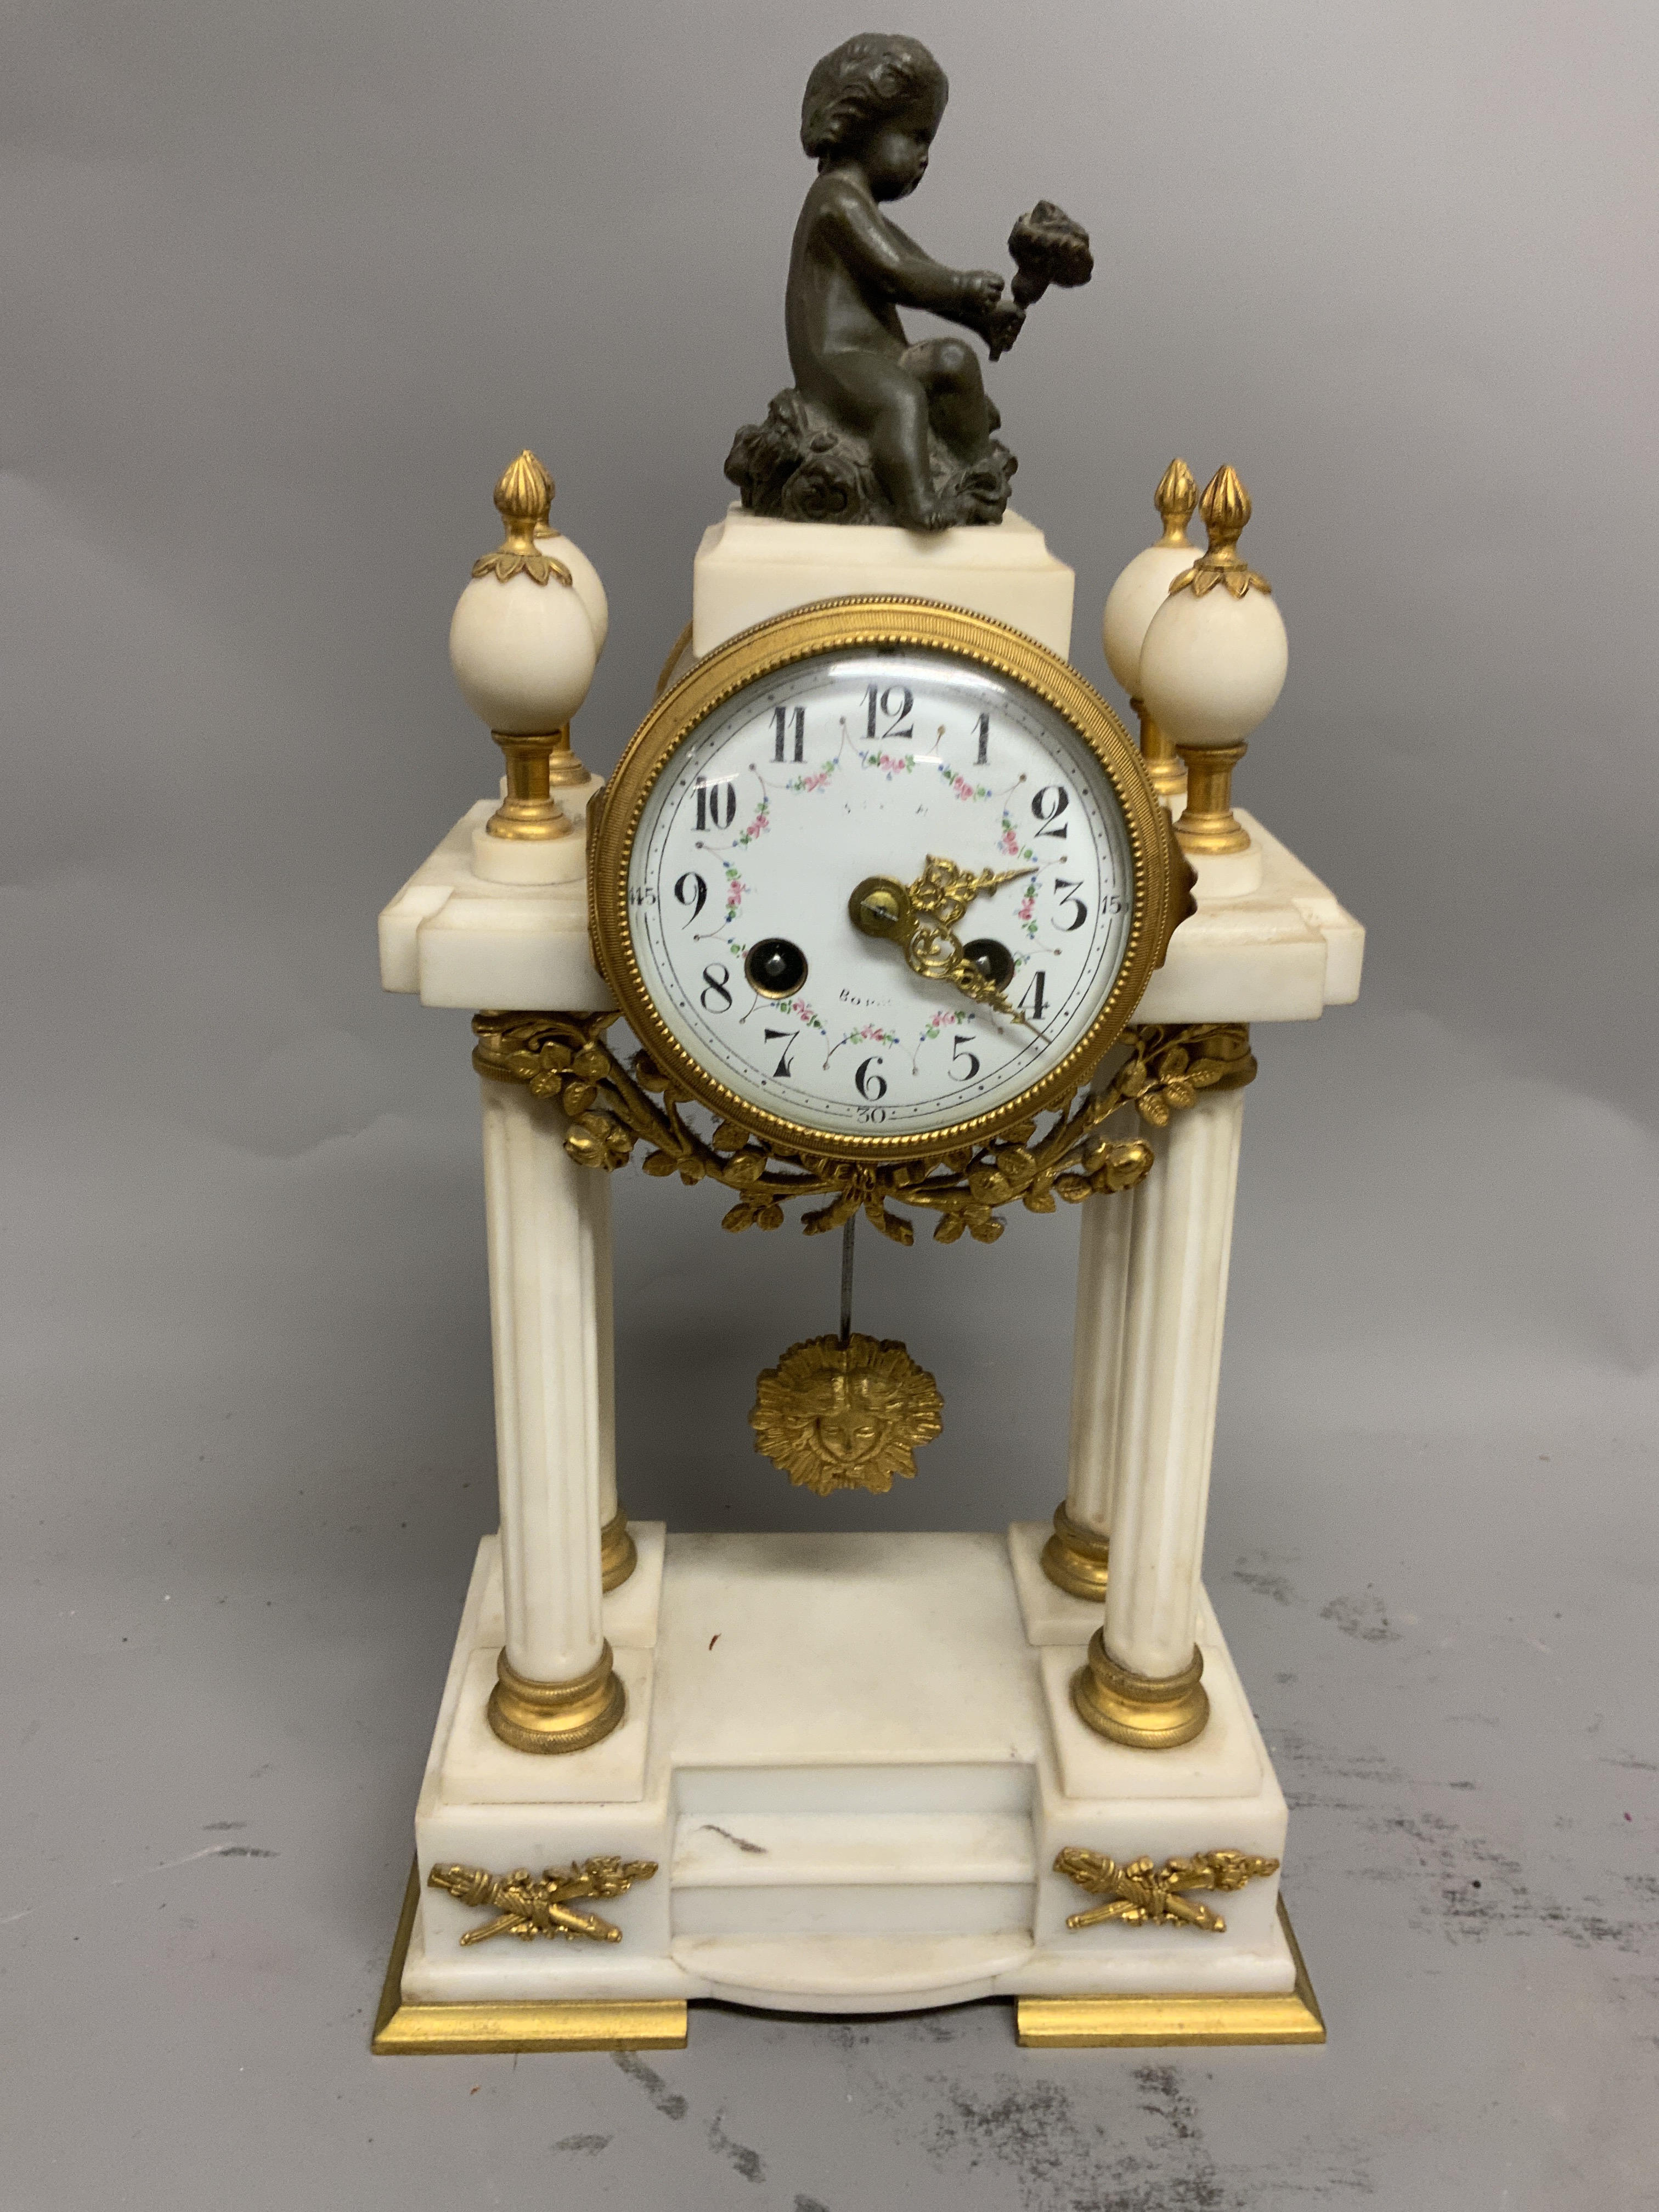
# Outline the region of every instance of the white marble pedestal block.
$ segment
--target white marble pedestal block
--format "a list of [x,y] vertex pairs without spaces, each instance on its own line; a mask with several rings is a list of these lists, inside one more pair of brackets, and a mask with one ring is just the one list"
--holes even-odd
[[1069,651],[1075,572],[1048,550],[1042,532],[1011,510],[998,528],[962,528],[929,534],[893,527],[802,523],[759,517],[735,505],[706,532],[694,562],[692,653],[700,658],[755,623],[818,600],[844,596],[895,595],[933,601],[978,612],[1024,631],[1065,658]]

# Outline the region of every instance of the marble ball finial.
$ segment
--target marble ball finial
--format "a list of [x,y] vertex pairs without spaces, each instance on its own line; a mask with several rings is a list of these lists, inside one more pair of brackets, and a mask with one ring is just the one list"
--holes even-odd
[[1154,503],[1164,526],[1161,538],[1130,560],[1114,583],[1106,600],[1103,620],[1103,647],[1112,673],[1132,701],[1139,697],[1139,659],[1146,629],[1166,597],[1173,577],[1191,565],[1192,551],[1185,529],[1197,502],[1196,483],[1186,462],[1178,456],[1169,464],[1154,493]]
[[1160,538],[1133,558],[1117,577],[1106,600],[1101,630],[1107,662],[1139,719],[1141,754],[1156,791],[1168,801],[1182,790],[1185,773],[1171,743],[1145,706],[1140,684],[1141,649],[1147,629],[1164,600],[1174,576],[1190,564],[1193,552],[1185,529],[1197,501],[1196,483],[1188,465],[1179,455],[1170,462],[1152,495],[1164,526]]
[[1280,694],[1288,669],[1288,647],[1285,626],[1269,585],[1237,552],[1237,541],[1253,511],[1248,493],[1232,467],[1224,465],[1207,485],[1200,506],[1210,539],[1206,554],[1174,577],[1146,633],[1139,653],[1140,691],[1149,710],[1182,751],[1241,744],[1267,714]]
[[544,550],[537,532],[547,528],[553,481],[533,453],[526,448],[501,475],[493,496],[507,529],[503,544],[476,562],[453,612],[449,642],[452,669],[468,704],[497,736],[548,735],[567,726],[585,699],[597,666],[600,641],[558,538],[559,554]]

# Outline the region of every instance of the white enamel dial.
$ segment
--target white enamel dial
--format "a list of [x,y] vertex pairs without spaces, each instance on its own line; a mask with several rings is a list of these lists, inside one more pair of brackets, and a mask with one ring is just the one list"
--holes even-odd
[[[651,1008],[683,1052],[737,1099],[773,1119],[842,1138],[913,1139],[995,1113],[1041,1082],[1086,1036],[1117,980],[1131,942],[1134,881],[1130,833],[1111,777],[1071,722],[1027,685],[945,651],[909,647],[820,652],[757,678],[711,711],[677,746],[647,792],[627,857],[628,937]],[[972,899],[954,925],[956,940],[1003,1003],[978,1000],[947,979],[915,972],[901,942],[863,933],[849,913],[849,898],[872,876],[911,886],[933,858],[977,875],[1024,872]]]

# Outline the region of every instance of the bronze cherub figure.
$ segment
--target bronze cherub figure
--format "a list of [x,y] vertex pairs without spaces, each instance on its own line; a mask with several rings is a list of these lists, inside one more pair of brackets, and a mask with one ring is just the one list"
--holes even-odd
[[894,525],[922,531],[1001,520],[1017,461],[994,434],[1001,419],[985,392],[977,355],[960,338],[908,341],[898,307],[922,307],[981,337],[994,361],[1015,343],[1030,307],[1048,285],[1081,285],[1093,272],[1087,233],[1046,200],[1017,222],[1008,244],[1018,267],[1010,299],[996,271],[952,270],[934,260],[882,212],[883,204],[908,196],[921,182],[949,93],[945,75],[927,47],[909,37],[861,33],[817,62],[809,78],[802,107],[801,144],[819,166],[795,228],[786,299],[786,332],[795,386],[775,397],[764,423],[740,429],[725,467],[748,510],[791,520]]

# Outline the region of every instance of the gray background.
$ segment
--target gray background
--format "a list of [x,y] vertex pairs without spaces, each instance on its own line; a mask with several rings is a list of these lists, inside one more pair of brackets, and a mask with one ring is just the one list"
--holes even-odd
[[[1290,684],[1239,775],[1240,793],[1370,927],[1364,1001],[1305,1030],[1261,1032],[1245,1142],[1207,1575],[1295,1807],[1287,1889],[1333,2031],[1323,2052],[1019,2054],[1006,2006],[836,2027],[703,2010],[683,2055],[372,2063],[365,2040],[406,1865],[415,1789],[475,1537],[491,1522],[492,1446],[476,1105],[464,1020],[377,993],[374,914],[496,769],[447,672],[445,628],[471,556],[494,543],[493,478],[526,441],[554,469],[559,520],[600,565],[615,624],[577,742],[608,768],[680,623],[729,437],[785,380],[780,291],[805,166],[793,134],[805,70],[864,10],[760,0],[247,4],[40,0],[9,9],[3,115],[4,593],[9,1374],[0,1823],[0,2204],[6,2209],[481,2205],[1167,2212],[1318,2204],[1564,2211],[1655,2204],[1652,1610],[1654,860],[1653,13],[1644,5],[911,4],[951,74],[953,102],[912,227],[944,258],[993,262],[1016,211],[1052,194],[1095,234],[1094,287],[1048,302],[995,378],[1026,512],[1079,574],[1074,658],[1103,683],[1097,613],[1171,453],[1241,470],[1292,641]],[[945,1389],[948,1430],[902,1495],[861,1504],[797,1497],[747,1447],[755,1369],[833,1317],[834,1252],[794,1234],[726,1239],[710,1194],[617,1178],[623,1480],[630,1510],[684,1526],[982,1526],[1048,1514],[1061,1488],[1076,1219],[1016,1220],[999,1247],[865,1252],[860,1322],[906,1336]]]

